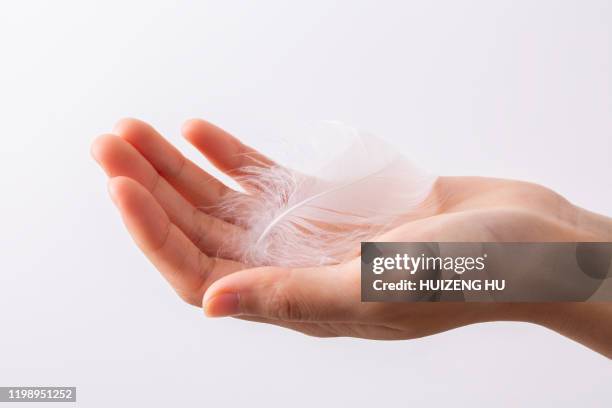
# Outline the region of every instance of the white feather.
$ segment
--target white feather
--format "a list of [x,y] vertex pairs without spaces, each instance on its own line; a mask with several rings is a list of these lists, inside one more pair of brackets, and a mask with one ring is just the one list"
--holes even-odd
[[227,241],[227,245],[234,258],[253,266],[270,265],[296,267],[321,265],[338,263],[357,253],[360,241],[366,241],[395,226],[427,197],[436,178],[418,169],[408,160],[381,139],[344,127],[343,131],[351,133],[353,141],[346,150],[311,175],[304,175],[288,168],[277,165],[270,167],[249,166],[241,169],[238,181],[249,193],[234,192],[225,196],[213,211],[214,215],[232,221],[244,230],[244,234]]

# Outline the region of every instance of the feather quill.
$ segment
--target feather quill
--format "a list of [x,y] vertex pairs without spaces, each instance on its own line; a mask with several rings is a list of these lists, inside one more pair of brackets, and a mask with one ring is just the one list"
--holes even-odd
[[381,139],[346,126],[335,124],[340,131],[350,134],[351,144],[313,174],[307,175],[280,165],[266,166],[249,166],[240,169],[241,176],[236,179],[248,193],[234,192],[227,194],[213,210],[214,215],[231,221],[241,227],[244,233],[229,240],[227,246],[233,257],[253,266],[271,265],[293,267],[317,266],[338,263],[357,253],[360,242],[369,240],[395,226],[425,200],[431,189],[436,177],[419,169],[394,148]]

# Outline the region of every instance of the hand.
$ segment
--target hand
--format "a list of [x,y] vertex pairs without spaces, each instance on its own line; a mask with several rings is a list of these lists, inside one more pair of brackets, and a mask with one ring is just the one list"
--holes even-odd
[[[225,238],[241,233],[234,224],[213,217],[201,209],[212,206],[230,189],[186,158],[150,126],[134,119],[119,121],[113,133],[99,137],[92,146],[92,154],[110,177],[109,190],[135,242],[187,303],[203,307],[208,316],[234,316],[242,319],[275,324],[317,336],[350,336],[377,339],[406,339],[424,336],[468,324],[496,320],[520,320],[534,322],[552,328],[610,355],[612,330],[603,328],[596,337],[577,328],[591,319],[610,318],[612,309],[608,304],[403,303],[360,303],[360,263],[358,258],[339,265],[313,268],[246,267],[228,253],[222,258],[217,256]],[[428,198],[409,221],[380,237],[379,241],[602,241],[610,238],[612,221],[574,206],[557,194],[543,187],[523,182],[472,177],[440,177]],[[183,135],[218,168],[231,176],[240,175],[240,168],[249,165],[272,165],[271,161],[222,130],[204,121],[192,119],[183,126]],[[566,322],[574,316],[577,323],[573,325]]]

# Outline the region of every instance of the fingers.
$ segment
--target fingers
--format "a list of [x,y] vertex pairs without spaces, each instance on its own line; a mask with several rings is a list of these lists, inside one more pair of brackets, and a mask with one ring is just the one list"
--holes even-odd
[[246,166],[263,166],[268,167],[275,163],[260,153],[245,145],[236,138],[223,130],[208,122],[198,119],[193,119],[188,121],[183,125],[182,132],[186,139],[209,159],[220,170],[233,177],[243,175],[240,169]]
[[226,244],[230,237],[237,237],[242,231],[234,225],[213,217],[197,209],[171,186],[165,178],[161,177],[146,159],[130,144],[121,138],[113,135],[105,135],[98,138],[92,146],[92,154],[110,177],[125,176],[135,180],[149,191],[164,209],[171,221],[191,239],[198,248],[211,255],[216,255],[220,250],[231,251]]
[[209,257],[202,253],[180,229],[172,222],[159,204],[149,191],[135,181],[126,177],[116,177],[109,180],[109,192],[114,202],[119,209],[125,224],[132,237],[143,252],[168,281],[182,298],[189,303],[199,306],[204,292],[210,283],[223,276],[243,268],[241,264],[231,261]]
[[161,176],[165,178],[171,185],[196,206],[212,206],[229,190],[225,185],[186,158],[171,144],[165,139],[151,126],[146,123],[136,119],[127,118],[119,121],[115,126],[113,132],[127,141],[146,158]]
[[351,263],[345,265],[329,267],[293,269],[267,267],[243,271],[227,276],[212,284],[205,294],[203,301],[206,314],[211,317],[234,316],[253,316],[277,320],[299,322],[334,321],[359,321],[364,308],[360,301],[360,288],[359,269]]

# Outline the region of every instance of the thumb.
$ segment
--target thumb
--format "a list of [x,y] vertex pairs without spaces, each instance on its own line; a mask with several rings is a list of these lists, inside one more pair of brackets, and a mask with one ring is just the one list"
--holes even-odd
[[256,316],[275,320],[294,321],[349,321],[357,319],[360,308],[360,285],[359,262],[341,265],[313,268],[289,268],[267,267],[245,270],[225,276],[211,285],[204,295],[203,306],[206,315],[210,317],[239,316]]

